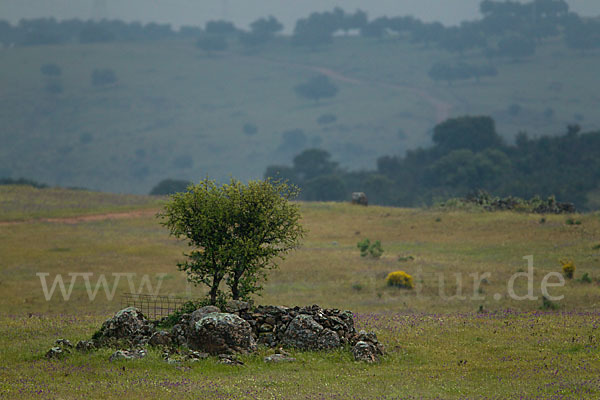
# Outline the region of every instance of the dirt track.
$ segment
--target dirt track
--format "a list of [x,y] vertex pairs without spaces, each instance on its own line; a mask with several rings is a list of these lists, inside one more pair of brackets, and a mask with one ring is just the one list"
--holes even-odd
[[413,86],[396,84],[371,80],[366,80],[350,77],[343,74],[332,69],[320,66],[289,62],[273,59],[254,56],[243,56],[243,58],[257,60],[274,64],[303,69],[313,71],[326,76],[334,80],[352,84],[380,87],[390,89],[403,90],[412,92],[430,104],[435,111],[435,117],[436,123],[440,123],[448,119],[453,105],[437,98],[423,89]]
[[147,210],[139,210],[124,212],[120,212],[97,214],[57,218],[39,218],[16,221],[8,221],[0,222],[0,226],[9,226],[30,223],[52,223],[75,224],[86,222],[91,222],[107,220],[125,219],[132,218],[136,218],[155,215],[158,211],[158,209],[151,209]]

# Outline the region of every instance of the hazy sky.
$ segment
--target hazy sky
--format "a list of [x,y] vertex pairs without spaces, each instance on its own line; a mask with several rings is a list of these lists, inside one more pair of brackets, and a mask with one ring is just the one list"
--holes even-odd
[[[0,19],[5,19],[15,22],[22,18],[46,17],[51,16],[61,19],[68,18],[90,18],[93,14],[93,2],[100,4],[97,14],[106,13],[107,18],[131,21],[171,23],[175,26],[186,25],[202,25],[209,19],[227,19],[233,21],[240,27],[244,27],[257,18],[271,14],[275,16],[285,24],[288,31],[292,29],[295,20],[317,10],[330,10],[337,5],[350,12],[359,8],[368,12],[370,17],[382,15],[413,15],[427,21],[436,20],[448,24],[455,24],[463,20],[477,18],[479,0],[314,0],[0,0]],[[572,10],[584,15],[600,16],[600,0],[567,0]],[[101,5],[102,1],[106,4],[106,9]]]

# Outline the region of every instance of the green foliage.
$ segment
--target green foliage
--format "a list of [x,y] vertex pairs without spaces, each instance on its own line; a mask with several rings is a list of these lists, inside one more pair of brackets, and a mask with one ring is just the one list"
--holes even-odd
[[172,235],[186,238],[193,250],[186,254],[188,260],[178,264],[179,269],[186,272],[190,283],[208,285],[210,304],[216,304],[219,298],[230,296],[219,289],[222,282],[229,287],[232,299],[248,299],[249,295],[262,289],[259,282],[266,277],[266,271],[275,267],[274,258],[282,258],[291,250],[297,247],[304,231],[300,223],[299,205],[289,202],[299,193],[296,188],[285,183],[269,180],[251,181],[246,185],[234,179],[228,184],[219,185],[214,181],[207,178],[196,185],[190,186],[187,192],[173,195],[159,216]]
[[321,75],[315,77],[304,83],[296,86],[294,90],[298,96],[318,102],[321,99],[335,97],[340,89],[325,75]]
[[414,287],[413,277],[407,273],[403,271],[395,271],[388,274],[386,278],[386,285],[391,286],[402,288],[411,289]]
[[584,273],[578,281],[582,283],[592,283],[592,280],[588,273],[586,273],[588,272]]
[[361,257],[369,256],[373,258],[380,258],[384,251],[381,246],[381,242],[378,240],[373,243],[371,243],[370,239],[366,238],[363,240],[358,242],[356,246],[360,249]]
[[578,220],[573,218],[569,218],[564,222],[568,225],[581,225],[581,220]]
[[487,117],[473,117],[468,116],[449,119],[442,123],[437,125],[434,129],[433,142],[442,150],[449,151],[459,149],[468,149],[475,152],[483,150],[490,147],[497,147],[501,142],[501,138],[496,132],[494,119]]
[[48,185],[32,180],[27,179],[23,178],[16,179],[6,178],[0,178],[0,185],[25,185],[40,189],[46,188],[49,186]]
[[543,296],[542,299],[542,304],[540,308],[540,309],[545,310],[555,310],[559,308],[557,304],[549,299],[545,296]]
[[177,193],[186,191],[191,182],[185,180],[169,179],[165,179],[160,181],[157,185],[153,187],[149,194],[152,195],[169,195]]

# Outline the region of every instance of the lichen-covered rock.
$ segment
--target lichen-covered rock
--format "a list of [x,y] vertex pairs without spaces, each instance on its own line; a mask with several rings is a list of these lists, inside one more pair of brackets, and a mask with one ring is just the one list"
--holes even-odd
[[51,359],[60,359],[66,356],[69,352],[69,350],[61,347],[60,346],[56,346],[47,351],[44,357]]
[[111,355],[109,359],[110,362],[121,360],[126,360],[139,359],[143,358],[147,355],[147,351],[144,349],[138,349],[134,350],[118,350]]
[[148,344],[152,346],[168,346],[172,344],[172,339],[170,333],[166,331],[157,331],[152,335],[148,341]]
[[306,350],[329,350],[340,346],[340,339],[338,334],[330,329],[326,328],[314,320],[313,316],[306,314],[299,314],[289,324],[283,335],[282,344],[286,346]]
[[211,313],[218,313],[222,311],[217,307],[208,305],[210,306],[205,306],[198,309],[191,313],[190,319],[189,320],[189,324],[191,329],[195,329],[194,328],[195,323],[202,319],[205,316]]
[[225,313],[210,313],[195,323],[194,331],[188,341],[191,348],[195,350],[203,351],[213,355],[218,354],[247,353],[256,350],[255,340],[249,323],[235,314]]
[[251,306],[252,305],[248,302],[240,300],[231,300],[226,303],[225,307],[225,311],[228,313],[237,313],[244,312],[250,310]]
[[358,341],[354,346],[352,350],[353,355],[356,361],[363,361],[369,363],[379,362],[380,353],[376,346],[371,343],[363,341]]
[[95,348],[93,341],[81,340],[75,345],[76,350],[83,352],[88,352],[94,350]]
[[139,309],[132,307],[128,307],[116,313],[114,317],[110,318],[104,322],[99,332],[93,336],[96,344],[101,346],[109,343],[114,340],[118,341],[123,340],[127,341],[134,345],[145,344],[154,331],[154,327],[144,316]]
[[73,346],[71,342],[67,339],[57,339],[55,343],[56,345],[64,348],[73,348]]

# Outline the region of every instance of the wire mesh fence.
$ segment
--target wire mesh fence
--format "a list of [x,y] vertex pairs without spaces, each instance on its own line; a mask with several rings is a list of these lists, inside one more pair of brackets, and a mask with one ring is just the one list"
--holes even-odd
[[121,308],[132,307],[138,308],[148,319],[157,320],[167,316],[183,306],[183,304],[191,300],[188,298],[181,298],[170,296],[150,295],[146,294],[126,293],[121,293]]

